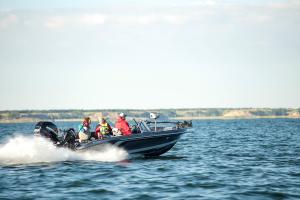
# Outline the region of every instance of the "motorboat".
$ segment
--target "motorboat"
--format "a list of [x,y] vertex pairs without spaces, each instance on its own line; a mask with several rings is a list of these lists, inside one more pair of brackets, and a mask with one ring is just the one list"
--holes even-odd
[[[152,114],[150,120],[142,120],[136,121],[134,118],[132,127],[133,133],[129,136],[109,136],[102,139],[91,139],[84,141],[80,141],[76,139],[78,134],[74,129],[61,130],[63,136],[58,137],[59,130],[53,122],[43,121],[37,123],[34,130],[34,135],[48,138],[58,147],[64,147],[69,148],[75,151],[87,151],[85,150],[100,151],[107,146],[112,145],[125,149],[130,155],[141,155],[145,157],[156,157],[170,150],[177,142],[183,134],[187,132],[192,125],[192,121],[160,121],[162,122],[157,121],[157,115]],[[95,134],[91,131],[91,135]]]

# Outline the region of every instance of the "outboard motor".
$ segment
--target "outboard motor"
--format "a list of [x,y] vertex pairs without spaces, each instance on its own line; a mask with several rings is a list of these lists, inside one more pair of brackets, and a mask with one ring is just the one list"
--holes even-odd
[[65,130],[63,130],[63,134],[62,137],[58,137],[59,130],[55,124],[51,122],[50,122],[41,121],[37,123],[34,130],[34,135],[43,137],[48,138],[57,146],[60,147],[67,147],[71,149],[75,149],[76,141],[76,134],[74,129],[72,128]]
[[63,138],[61,142],[61,145],[65,147],[67,147],[74,150],[76,145],[76,134],[74,129],[73,128],[69,128],[71,129],[64,130],[64,133]]
[[35,125],[34,134],[34,135],[38,136],[42,136],[43,137],[48,138],[55,143],[59,141],[58,136],[58,129],[56,125],[51,122],[40,121]]

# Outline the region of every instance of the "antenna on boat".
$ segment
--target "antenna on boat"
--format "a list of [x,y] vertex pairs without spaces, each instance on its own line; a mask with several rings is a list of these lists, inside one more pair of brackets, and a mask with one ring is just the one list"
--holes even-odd
[[154,119],[155,125],[155,133],[157,130],[157,124],[156,119],[159,118],[159,115],[158,115],[154,113],[150,113],[150,118],[153,119]]

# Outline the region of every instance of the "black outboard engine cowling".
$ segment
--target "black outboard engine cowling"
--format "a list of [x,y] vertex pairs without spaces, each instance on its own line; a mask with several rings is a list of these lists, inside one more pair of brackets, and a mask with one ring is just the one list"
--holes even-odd
[[61,145],[65,147],[67,147],[74,150],[76,143],[75,145],[76,135],[75,130],[72,128],[68,128],[70,129],[64,130],[63,138],[61,142]]
[[48,138],[55,143],[59,141],[58,136],[58,129],[56,125],[51,122],[40,121],[35,125],[34,134],[38,136],[42,136],[43,137]]
[[50,139],[57,147],[66,147],[74,150],[76,145],[76,133],[74,129],[72,128],[70,128],[66,130],[60,130],[60,133],[63,135],[60,137],[58,137],[59,133],[59,131],[57,127],[54,123],[45,121],[41,121],[37,123],[34,130],[34,134],[35,136],[39,136]]

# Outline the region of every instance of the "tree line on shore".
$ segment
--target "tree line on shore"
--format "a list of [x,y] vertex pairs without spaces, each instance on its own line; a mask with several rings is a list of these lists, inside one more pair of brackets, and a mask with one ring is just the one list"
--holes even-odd
[[148,118],[150,112],[159,113],[162,119],[190,119],[213,118],[252,118],[275,117],[296,118],[300,118],[300,108],[193,108],[189,109],[154,109],[150,110],[126,109],[84,110],[22,110],[4,111],[0,111],[0,122],[21,121],[55,120],[72,120],[79,119],[83,118],[87,116],[91,116],[95,118],[101,113],[101,115],[107,117],[114,118],[121,112],[126,113],[129,117],[138,118]]

